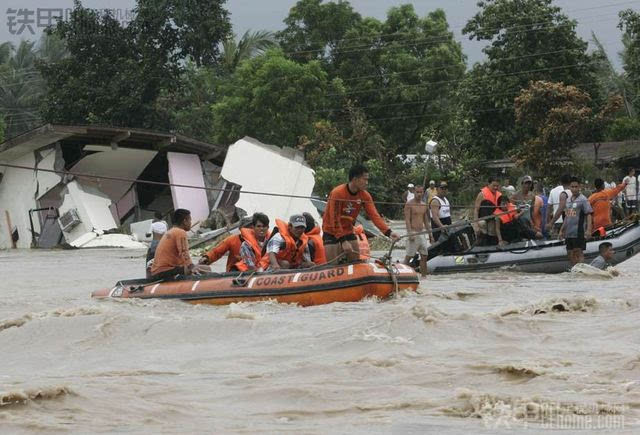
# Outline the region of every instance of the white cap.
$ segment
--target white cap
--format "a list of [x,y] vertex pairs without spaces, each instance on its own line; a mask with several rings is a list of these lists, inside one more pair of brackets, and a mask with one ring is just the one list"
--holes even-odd
[[163,234],[167,232],[167,226],[166,222],[162,221],[158,221],[151,224],[151,231],[154,233],[159,234]]
[[413,185],[415,184],[410,183],[409,183],[407,187],[410,188],[416,187]]

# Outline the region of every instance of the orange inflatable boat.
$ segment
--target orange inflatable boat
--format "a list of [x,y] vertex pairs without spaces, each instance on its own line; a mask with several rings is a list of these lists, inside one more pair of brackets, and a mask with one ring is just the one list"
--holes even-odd
[[92,298],[141,298],[178,299],[195,304],[209,304],[218,305],[249,301],[275,300],[282,303],[294,303],[303,306],[321,305],[336,302],[356,302],[373,295],[382,299],[389,297],[396,290],[416,290],[419,282],[417,274],[411,267],[400,264],[394,264],[391,269],[392,273],[380,264],[364,262],[337,266],[323,266],[310,269],[269,272],[209,274],[194,276],[181,276],[174,280],[167,280],[160,282],[150,282],[144,279],[119,281],[114,287],[92,292]]

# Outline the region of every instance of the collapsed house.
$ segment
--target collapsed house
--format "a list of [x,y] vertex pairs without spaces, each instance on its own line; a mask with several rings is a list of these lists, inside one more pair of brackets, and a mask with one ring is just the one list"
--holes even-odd
[[[0,248],[49,248],[64,244],[77,247],[118,246],[136,247],[136,240],[147,240],[151,220],[157,211],[167,220],[175,208],[191,209],[194,226],[213,228],[220,225],[228,225],[244,215],[259,211],[264,212],[272,219],[306,211],[318,218],[318,212],[309,199],[289,197],[285,195],[310,196],[314,185],[314,171],[307,166],[301,153],[292,149],[263,144],[251,138],[244,138],[229,147],[206,143],[176,134],[137,129],[83,126],[65,126],[48,124],[0,144]],[[283,196],[258,195],[250,192],[277,193]]]

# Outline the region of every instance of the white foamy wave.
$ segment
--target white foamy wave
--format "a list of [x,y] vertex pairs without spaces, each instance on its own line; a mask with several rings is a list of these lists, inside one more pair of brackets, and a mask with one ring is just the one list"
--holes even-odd
[[575,275],[581,275],[587,277],[601,278],[606,279],[610,279],[620,275],[616,268],[611,267],[606,270],[602,270],[584,263],[578,263],[571,269],[571,273]]
[[22,390],[4,391],[0,391],[0,407],[14,406],[21,405],[26,405],[33,401],[50,400],[59,398],[73,393],[67,386],[54,386],[52,387],[48,387]]
[[35,313],[29,313],[17,318],[0,321],[0,331],[15,327],[22,327],[27,323],[34,320],[50,317],[65,317],[84,316],[100,314],[104,312],[102,309],[94,306],[88,307],[58,308],[53,310]]
[[487,423],[499,421],[505,423],[511,421],[525,421],[540,424],[546,424],[556,422],[564,418],[574,416],[585,416],[618,415],[622,417],[627,407],[620,404],[610,404],[598,402],[589,404],[564,402],[535,397],[531,398],[503,396],[479,392],[467,389],[459,389],[457,396],[459,404],[441,409],[446,414],[461,417],[481,418]]
[[260,317],[255,313],[249,310],[245,305],[241,303],[237,304],[233,303],[228,306],[227,312],[225,316],[228,319],[236,319],[255,320]]
[[363,331],[355,335],[354,338],[360,340],[368,342],[374,342],[374,341],[392,344],[413,344],[413,341],[409,338],[398,336],[392,336],[379,332],[367,330],[368,331]]
[[574,297],[554,298],[546,299],[536,303],[522,307],[510,307],[503,310],[498,315],[502,317],[512,315],[524,314],[535,315],[545,314],[555,312],[590,312],[595,310],[598,304],[595,298],[589,297],[576,296]]
[[411,310],[412,315],[426,323],[435,323],[445,318],[449,316],[448,315],[429,304],[418,304],[413,306]]

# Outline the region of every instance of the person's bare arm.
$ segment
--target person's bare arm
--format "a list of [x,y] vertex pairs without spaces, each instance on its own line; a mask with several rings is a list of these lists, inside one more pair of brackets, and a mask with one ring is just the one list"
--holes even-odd
[[499,219],[495,219],[495,223],[496,235],[498,240],[498,244],[500,245],[504,245],[505,243],[503,239],[502,240],[501,229],[501,220]]
[[585,239],[589,240],[590,238],[591,240],[593,229],[593,217],[592,213],[589,213],[587,216],[587,229],[585,235]]
[[424,228],[428,231],[428,237],[431,243],[432,241],[433,243],[433,235],[431,231],[431,225],[429,215],[430,215],[429,210],[429,208],[427,207],[424,214],[423,215]]
[[565,191],[560,193],[559,198],[559,202],[557,211],[554,213],[551,219],[548,223],[549,227],[553,225],[558,219],[564,211],[566,206],[566,202],[568,198],[568,196]]

